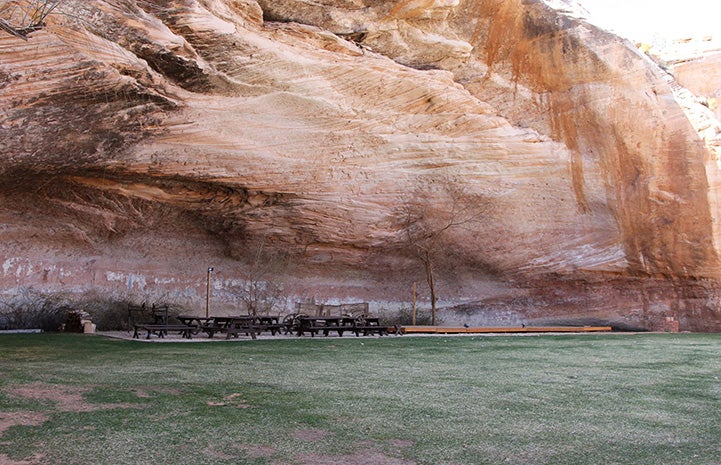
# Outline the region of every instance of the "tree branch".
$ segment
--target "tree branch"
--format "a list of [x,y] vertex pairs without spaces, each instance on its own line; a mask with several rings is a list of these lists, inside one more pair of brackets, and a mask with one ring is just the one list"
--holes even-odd
[[24,40],[28,40],[27,36],[20,31],[11,26],[7,21],[1,18],[0,19],[0,29],[1,29],[14,36],[20,38]]
[[[35,0],[23,10],[22,18],[18,23],[14,24],[9,20],[0,18],[0,29],[13,36],[20,38],[24,40],[28,40],[28,35],[45,27],[45,19],[58,7],[62,0]],[[10,17],[16,12],[16,7],[11,10]],[[0,13],[5,13],[9,7],[1,11]],[[21,8],[19,5],[14,6]]]

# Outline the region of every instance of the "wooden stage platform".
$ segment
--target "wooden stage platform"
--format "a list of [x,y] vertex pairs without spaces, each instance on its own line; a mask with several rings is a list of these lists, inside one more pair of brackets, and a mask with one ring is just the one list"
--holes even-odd
[[494,333],[569,333],[608,332],[612,331],[612,327],[608,326],[584,326],[580,327],[566,326],[537,326],[515,327],[462,327],[426,326],[401,326],[401,334],[471,334]]

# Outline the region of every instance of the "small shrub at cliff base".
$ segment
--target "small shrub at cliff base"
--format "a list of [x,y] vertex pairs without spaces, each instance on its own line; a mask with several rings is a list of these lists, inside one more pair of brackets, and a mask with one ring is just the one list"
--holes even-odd
[[41,329],[45,331],[58,331],[65,320],[67,310],[61,297],[42,294],[30,288],[25,288],[15,295],[0,297],[0,329]]
[[109,300],[100,298],[84,301],[81,306],[90,316],[98,331],[128,330],[128,301]]
[[79,312],[71,310],[67,312],[63,328],[64,332],[79,333],[83,333],[83,328],[81,315]]
[[[140,312],[129,314],[129,305],[140,309],[143,301],[154,302],[157,307],[165,306],[167,301],[166,296],[157,296],[145,295],[135,299],[129,296],[108,296],[89,292],[76,303],[77,308],[87,313],[98,331],[125,331],[130,330],[133,323],[145,323],[154,321],[152,310],[153,304],[145,305],[144,310]],[[179,304],[167,303],[169,309],[168,316],[171,321],[175,315],[192,312],[192,310],[186,310]]]

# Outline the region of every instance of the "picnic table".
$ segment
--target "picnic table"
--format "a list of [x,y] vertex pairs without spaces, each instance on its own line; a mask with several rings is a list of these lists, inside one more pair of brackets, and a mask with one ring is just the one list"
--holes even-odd
[[357,337],[362,332],[364,336],[371,335],[377,333],[379,336],[388,335],[388,327],[380,325],[380,318],[376,317],[361,317],[356,320],[354,331]]
[[279,323],[280,316],[276,315],[261,315],[257,316],[249,315],[218,316],[206,317],[200,317],[189,315],[179,315],[176,318],[183,323],[193,328],[193,334],[203,331],[211,338],[217,333],[226,333],[226,338],[237,337],[239,334],[244,333],[255,339],[257,334],[266,331],[270,331],[272,335],[280,333],[284,326]]
[[250,335],[254,340],[256,337],[256,331],[253,327],[254,318],[250,316],[218,316],[207,319],[200,327],[200,330],[208,334],[209,338],[213,338],[215,333],[226,333],[226,339],[233,337],[238,337],[239,333],[244,332]]
[[285,325],[280,320],[280,315],[256,315],[255,318],[256,319],[255,324],[258,325],[261,331],[270,331],[272,336],[277,333],[281,333],[285,329]]
[[301,336],[306,332],[310,333],[313,338],[317,332],[323,332],[325,337],[332,331],[336,332],[341,338],[345,331],[354,331],[356,318],[346,316],[321,316],[315,317],[307,316],[299,317],[299,323],[296,335]]
[[192,328],[192,334],[198,334],[203,326],[209,324],[215,317],[203,317],[188,315],[177,315],[175,318],[182,323]]
[[[172,326],[169,321],[169,309],[168,305],[159,305],[153,304],[149,309],[145,302],[140,305],[128,304],[128,315],[127,326],[129,330],[136,326],[144,326],[154,325],[155,327],[154,332],[163,331],[167,335],[167,330],[162,329],[162,326]],[[147,322],[139,321],[147,318],[152,318],[152,322]]]
[[313,338],[316,333],[322,332],[325,337],[331,332],[336,332],[341,338],[344,332],[354,332],[357,338],[361,333],[365,336],[376,334],[381,335],[388,335],[388,328],[380,324],[380,319],[376,317],[330,316],[302,316],[298,318],[297,335],[302,336],[308,332]]
[[134,324],[134,329],[133,338],[138,339],[142,331],[146,331],[146,339],[150,339],[151,335],[155,334],[161,338],[164,338],[168,331],[177,331],[181,334],[183,338],[190,339],[192,338],[192,327],[185,324],[159,324],[150,323],[146,324]]
[[[279,315],[243,315],[239,316],[227,317],[228,321],[226,324],[230,332],[234,334],[238,332],[254,333],[258,334],[266,331],[270,331],[272,336],[281,332],[284,327],[279,321],[280,317]],[[225,318],[221,316],[220,321],[225,320]]]

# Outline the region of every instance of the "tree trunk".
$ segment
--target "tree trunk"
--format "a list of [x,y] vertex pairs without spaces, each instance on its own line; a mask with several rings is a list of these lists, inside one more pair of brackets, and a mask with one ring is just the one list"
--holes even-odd
[[436,324],[436,303],[437,299],[436,295],[434,275],[432,263],[430,256],[430,253],[426,250],[423,260],[425,267],[427,283],[429,287],[431,299],[431,323],[434,327]]

